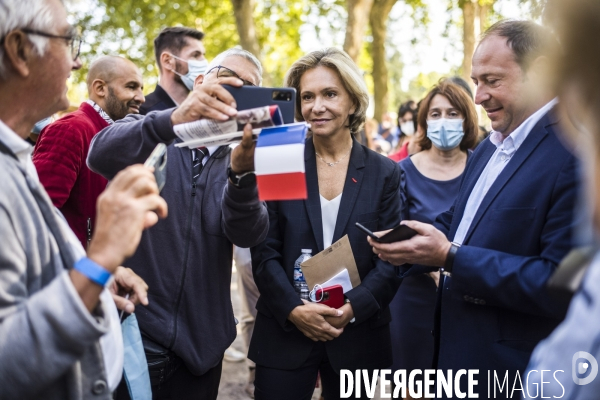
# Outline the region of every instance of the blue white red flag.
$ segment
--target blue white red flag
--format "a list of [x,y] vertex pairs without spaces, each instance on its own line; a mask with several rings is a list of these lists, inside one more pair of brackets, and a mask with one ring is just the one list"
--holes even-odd
[[309,126],[303,122],[274,127],[264,128],[260,131],[255,152],[255,169],[260,200],[294,200],[307,198],[307,192],[305,176],[304,151],[306,134]]

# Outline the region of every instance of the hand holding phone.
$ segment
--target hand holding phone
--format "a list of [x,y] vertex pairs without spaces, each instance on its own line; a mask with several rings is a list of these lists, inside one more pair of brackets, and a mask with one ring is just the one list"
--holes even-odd
[[374,240],[380,243],[391,243],[410,239],[418,233],[411,228],[405,225],[400,225],[396,227],[384,235],[380,237],[376,235],[367,228],[361,224],[357,222],[355,225]]
[[244,110],[265,106],[278,105],[285,124],[294,123],[294,118],[296,95],[296,90],[293,88],[278,88],[251,86],[233,87],[229,85],[222,85],[228,91],[229,91],[235,100],[237,106],[237,110]]

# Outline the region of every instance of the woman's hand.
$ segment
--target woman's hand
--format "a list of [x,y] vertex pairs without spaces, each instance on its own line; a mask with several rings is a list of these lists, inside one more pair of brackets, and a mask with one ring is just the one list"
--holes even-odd
[[340,319],[344,314],[343,310],[339,309],[334,309],[322,304],[308,302],[303,300],[304,304],[293,309],[288,318],[304,335],[314,341],[327,341],[332,340],[337,337],[343,332],[343,328],[338,329],[325,319],[326,316],[330,320]]
[[341,307],[338,310],[344,311],[341,317],[325,317],[325,319],[329,324],[338,329],[343,328],[354,318],[353,310],[350,303],[346,303]]

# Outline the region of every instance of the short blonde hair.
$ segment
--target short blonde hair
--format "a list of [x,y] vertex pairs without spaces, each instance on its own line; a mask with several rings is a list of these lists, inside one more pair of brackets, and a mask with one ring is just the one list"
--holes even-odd
[[295,88],[298,93],[296,100],[296,105],[295,109],[296,119],[300,121],[304,120],[301,113],[300,81],[303,74],[309,70],[321,66],[328,67],[337,73],[344,86],[345,89],[349,94],[356,108],[354,113],[350,115],[349,122],[350,131],[354,134],[358,133],[365,123],[367,110],[369,102],[368,92],[360,70],[351,58],[342,50],[335,48],[325,48],[320,50],[312,52],[304,56],[295,62],[285,76],[285,86]]

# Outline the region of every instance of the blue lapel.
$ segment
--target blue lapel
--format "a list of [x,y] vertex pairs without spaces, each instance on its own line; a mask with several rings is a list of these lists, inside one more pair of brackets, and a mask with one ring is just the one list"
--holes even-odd
[[535,149],[548,134],[546,127],[555,123],[556,121],[551,111],[543,117],[535,126],[504,169],[492,185],[482,201],[476,213],[465,238],[464,243],[467,243],[481,219],[483,215],[506,184],[533,152]]
[[[349,164],[335,227],[333,238],[333,243],[341,238],[342,234],[345,230],[351,215],[363,181],[363,169],[365,164],[363,147],[355,140],[353,140],[353,147],[350,156]],[[306,141],[305,150],[305,173],[306,177],[308,198],[304,202],[309,219],[318,248],[319,252],[324,250],[323,237],[323,232],[321,208],[315,152],[312,138]]]
[[308,198],[304,202],[309,219],[318,248],[318,252],[324,251],[321,207],[319,193],[317,169],[316,164],[316,158],[314,145],[311,137],[305,143],[305,171],[307,187],[307,192]]

